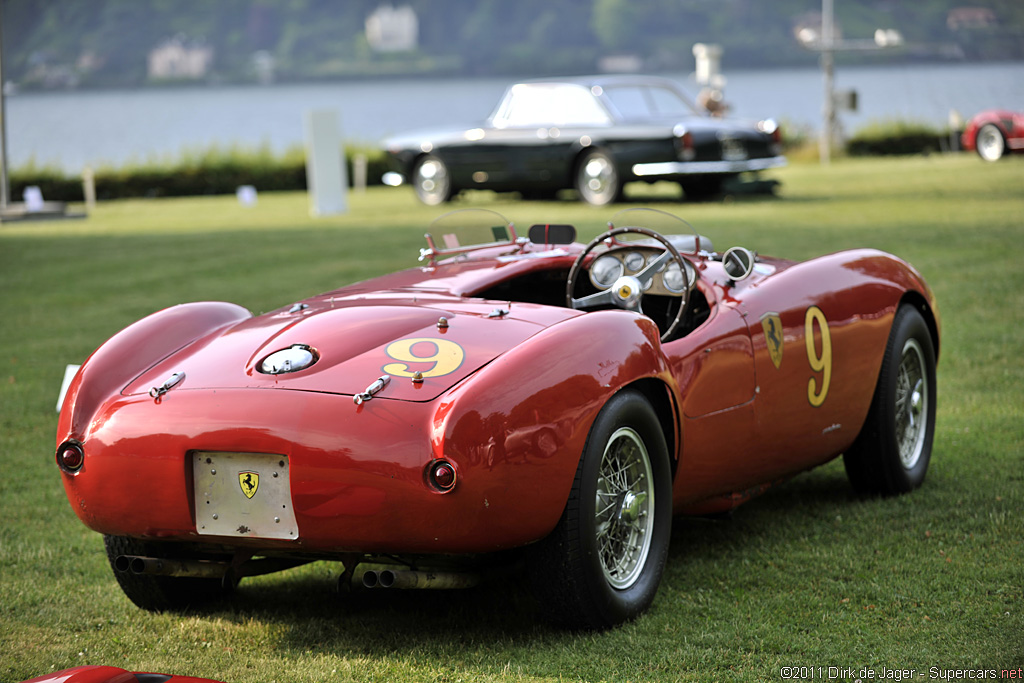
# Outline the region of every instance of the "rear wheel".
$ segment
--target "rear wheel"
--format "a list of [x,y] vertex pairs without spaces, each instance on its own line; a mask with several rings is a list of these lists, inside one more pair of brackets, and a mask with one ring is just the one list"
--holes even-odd
[[936,403],[935,353],[930,331],[921,314],[911,306],[904,305],[897,310],[875,392],[866,422],[855,443],[844,456],[844,464],[853,488],[864,494],[893,495],[911,491],[923,483],[930,459],[933,440]]
[[992,124],[986,124],[979,129],[976,136],[976,149],[980,157],[987,161],[997,161],[1005,154],[1006,143],[1002,133],[996,125]]
[[104,542],[110,565],[123,592],[137,606],[150,611],[176,611],[208,603],[226,595],[229,591],[219,579],[183,577],[156,576],[144,574],[136,574],[128,570],[120,571],[116,565],[117,558],[123,556],[153,557],[163,559],[174,558],[178,549],[177,544],[147,542],[128,537],[104,535]]
[[420,158],[415,164],[412,175],[412,182],[415,192],[422,203],[433,206],[442,204],[450,200],[453,195],[453,188],[448,168],[442,160],[432,155],[428,155]]
[[639,393],[628,389],[613,397],[603,408],[591,429],[564,513],[553,533],[533,549],[529,563],[531,584],[552,620],[574,628],[605,629],[630,619],[647,609],[656,595],[667,557],[671,527],[671,483],[667,446],[659,422],[649,402]]

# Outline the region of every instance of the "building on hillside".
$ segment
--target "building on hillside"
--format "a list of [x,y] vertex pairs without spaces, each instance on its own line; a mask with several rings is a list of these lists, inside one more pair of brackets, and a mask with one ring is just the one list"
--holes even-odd
[[986,28],[995,26],[997,22],[995,14],[991,9],[980,7],[960,7],[950,10],[947,16],[947,27],[954,32],[963,29]]
[[365,20],[365,34],[370,47],[376,52],[398,52],[415,50],[418,44],[418,19],[414,10],[408,5],[396,8],[390,5],[381,5]]
[[150,79],[200,79],[205,78],[213,62],[214,49],[201,41],[190,40],[182,36],[177,36],[165,41],[148,53],[148,75]]

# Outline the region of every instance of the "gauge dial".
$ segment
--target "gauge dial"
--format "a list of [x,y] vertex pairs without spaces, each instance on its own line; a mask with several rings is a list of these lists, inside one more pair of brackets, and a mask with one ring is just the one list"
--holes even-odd
[[632,273],[640,271],[645,264],[645,260],[644,255],[639,252],[630,252],[625,255],[624,260],[625,265],[628,271]]
[[684,291],[686,284],[686,279],[679,263],[672,262],[662,276],[665,288],[672,292],[677,293]]
[[606,288],[611,286],[623,273],[623,266],[621,261],[615,257],[610,255],[606,255],[597,259],[592,265],[590,269],[590,274],[592,282],[597,286],[601,288]]

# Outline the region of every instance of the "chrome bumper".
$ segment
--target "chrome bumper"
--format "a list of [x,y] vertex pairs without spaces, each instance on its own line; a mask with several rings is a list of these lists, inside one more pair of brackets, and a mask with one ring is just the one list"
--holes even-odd
[[784,156],[730,161],[703,161],[647,163],[635,164],[632,168],[633,174],[639,177],[711,174],[728,174],[763,170],[785,166],[788,162]]

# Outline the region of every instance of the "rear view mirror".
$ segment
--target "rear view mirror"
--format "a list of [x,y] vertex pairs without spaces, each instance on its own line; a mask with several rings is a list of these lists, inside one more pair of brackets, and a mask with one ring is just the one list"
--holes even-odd
[[574,226],[566,224],[536,224],[531,226],[528,231],[528,238],[532,243],[545,245],[564,244],[572,244],[576,239],[576,230]]
[[756,254],[748,249],[741,247],[732,247],[725,252],[722,258],[723,267],[730,278],[735,282],[740,281],[750,276],[753,270],[756,259]]

